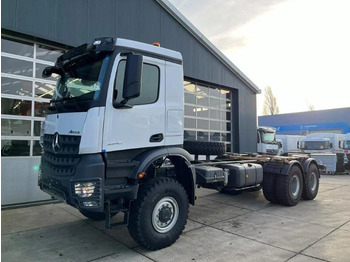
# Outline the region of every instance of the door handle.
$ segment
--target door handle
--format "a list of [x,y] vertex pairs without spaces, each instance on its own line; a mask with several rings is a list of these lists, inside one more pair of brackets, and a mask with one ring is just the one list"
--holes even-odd
[[151,136],[149,142],[161,142],[164,138],[163,134],[161,133],[157,134],[155,134]]

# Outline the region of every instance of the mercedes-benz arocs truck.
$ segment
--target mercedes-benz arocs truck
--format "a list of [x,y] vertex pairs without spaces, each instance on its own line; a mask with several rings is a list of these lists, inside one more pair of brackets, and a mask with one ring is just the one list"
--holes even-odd
[[[296,205],[301,198],[308,200],[314,199],[317,195],[319,182],[319,170],[316,161],[307,157],[278,157],[243,155],[226,153],[224,145],[219,142],[184,141],[184,101],[182,56],[179,52],[143,43],[122,39],[100,38],[91,43],[72,49],[58,58],[54,66],[46,68],[43,72],[44,77],[56,75],[58,79],[49,110],[41,129],[41,142],[44,151],[38,175],[38,184],[42,190],[76,208],[85,216],[94,220],[106,220],[106,227],[111,228],[124,225],[128,227],[131,236],[144,247],[154,250],[169,246],[177,240],[185,227],[188,215],[189,204],[195,204],[197,186],[216,189],[222,192],[234,192],[249,189],[259,189],[262,185],[264,197],[271,202],[289,206]],[[207,157],[205,161],[193,160],[191,155],[218,155],[214,161]],[[113,221],[112,217],[118,213],[124,214],[124,220],[120,222]]]

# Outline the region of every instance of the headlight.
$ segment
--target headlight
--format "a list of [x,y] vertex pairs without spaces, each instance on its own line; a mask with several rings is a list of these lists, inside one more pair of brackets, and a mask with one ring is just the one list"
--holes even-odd
[[81,197],[91,197],[93,194],[95,189],[96,183],[97,182],[77,182],[79,183],[75,183],[75,194],[76,194]]

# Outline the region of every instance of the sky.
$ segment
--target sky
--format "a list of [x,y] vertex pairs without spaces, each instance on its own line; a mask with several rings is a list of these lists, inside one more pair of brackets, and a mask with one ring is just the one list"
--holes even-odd
[[262,115],[264,96],[264,88],[270,86],[276,99],[280,114],[287,113],[309,111],[311,106],[316,110],[350,107],[350,0],[170,0],[170,2],[249,78],[263,91],[257,98],[257,115]]

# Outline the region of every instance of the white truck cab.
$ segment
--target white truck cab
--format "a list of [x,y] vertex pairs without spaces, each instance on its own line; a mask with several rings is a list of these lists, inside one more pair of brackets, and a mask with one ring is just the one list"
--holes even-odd
[[343,140],[344,135],[340,134],[330,133],[314,133],[306,135],[299,144],[299,147],[303,153],[341,153],[342,151],[340,147],[339,146],[339,142]]
[[279,150],[278,155],[281,155],[291,153],[300,153],[300,149],[298,148],[298,144],[300,144],[300,141],[306,136],[292,135],[276,135],[276,139],[279,143]]
[[276,129],[271,127],[267,127],[259,126],[257,129],[257,142],[258,140],[257,148],[257,152],[261,154],[275,155],[279,154],[278,153],[279,148],[278,141],[276,141]]

